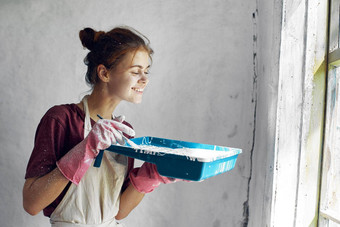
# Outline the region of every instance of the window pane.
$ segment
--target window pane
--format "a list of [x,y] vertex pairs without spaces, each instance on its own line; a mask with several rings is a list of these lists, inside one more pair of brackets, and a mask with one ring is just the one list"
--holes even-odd
[[340,214],[340,107],[339,100],[340,96],[339,89],[340,67],[332,67],[329,71],[328,77],[327,106],[326,126],[325,137],[324,151],[322,176],[321,197],[320,209],[330,214]]
[[330,23],[330,41],[329,52],[331,52],[335,49],[339,48],[339,37],[340,39],[339,32],[339,14],[340,0],[332,0],[331,2],[331,6]]
[[340,224],[337,223],[332,221],[333,220],[329,220],[328,227],[339,227],[340,225]]

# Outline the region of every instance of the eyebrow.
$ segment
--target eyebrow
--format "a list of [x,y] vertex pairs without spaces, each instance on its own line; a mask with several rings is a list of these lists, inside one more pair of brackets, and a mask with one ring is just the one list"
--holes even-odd
[[[133,65],[129,68],[137,67],[141,69],[143,69],[143,66],[139,65]],[[149,65],[145,68],[147,69],[150,68],[151,65]]]

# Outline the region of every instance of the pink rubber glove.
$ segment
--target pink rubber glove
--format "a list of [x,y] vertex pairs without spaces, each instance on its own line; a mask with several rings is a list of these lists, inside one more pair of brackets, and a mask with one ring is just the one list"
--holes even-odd
[[120,115],[118,116],[114,116],[113,119],[114,120],[122,123],[123,122],[125,121],[125,116],[124,115]]
[[57,162],[57,166],[64,176],[72,182],[77,186],[84,175],[94,159],[98,154],[100,150],[104,150],[113,144],[119,143],[119,144],[123,145],[124,143],[121,132],[125,133],[130,136],[134,136],[135,133],[133,129],[118,121],[114,120],[110,120],[100,119],[93,127],[86,138],[81,142],[74,147]]
[[130,179],[130,181],[136,190],[142,193],[147,193],[151,192],[156,188],[162,183],[165,184],[172,183],[180,181],[186,181],[186,180],[171,178],[162,176],[158,173],[156,165],[151,163],[145,162],[144,163],[140,168],[136,168],[131,171],[129,175]]

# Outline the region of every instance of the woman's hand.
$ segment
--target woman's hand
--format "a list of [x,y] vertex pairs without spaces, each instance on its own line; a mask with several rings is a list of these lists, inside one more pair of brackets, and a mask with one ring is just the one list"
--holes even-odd
[[136,168],[131,171],[129,175],[131,183],[137,191],[143,193],[147,193],[151,192],[156,188],[162,183],[165,184],[172,183],[180,181],[186,181],[186,180],[171,178],[162,176],[158,173],[156,165],[151,163],[145,162],[140,168]]
[[121,133],[124,133],[130,136],[134,136],[135,133],[133,129],[122,123],[118,121],[114,120],[110,120],[100,119],[93,127],[86,138],[72,149],[57,162],[57,166],[63,175],[72,182],[78,185],[81,179],[84,175],[94,159],[98,154],[100,150],[104,150],[113,144],[119,143],[120,144],[125,144]]
[[125,143],[123,138],[122,133],[124,133],[132,137],[136,134],[133,129],[122,123],[122,118],[120,117],[114,120],[99,119],[85,139],[87,144],[87,151],[91,152],[91,150],[96,157],[100,150],[104,150],[113,144],[117,144],[118,143],[122,145]]

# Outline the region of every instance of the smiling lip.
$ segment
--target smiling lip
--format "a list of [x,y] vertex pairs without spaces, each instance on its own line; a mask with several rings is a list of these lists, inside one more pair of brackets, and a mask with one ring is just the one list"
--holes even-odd
[[131,89],[139,93],[143,93],[144,88],[134,88],[134,87]]

